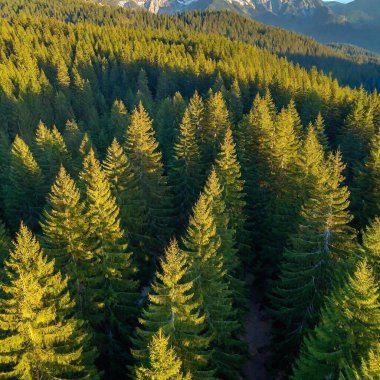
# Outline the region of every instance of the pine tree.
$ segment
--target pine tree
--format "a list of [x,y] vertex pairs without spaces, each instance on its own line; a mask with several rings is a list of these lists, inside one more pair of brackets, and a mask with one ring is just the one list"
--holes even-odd
[[194,208],[183,243],[189,258],[189,278],[194,284],[194,299],[200,303],[201,309],[205,314],[207,326],[213,338],[212,344],[214,349],[213,362],[218,371],[231,379],[236,377],[238,370],[241,366],[239,350],[242,344],[235,337],[240,326],[236,316],[236,311],[232,306],[232,293],[229,288],[223,264],[223,257],[220,252],[221,241],[218,235],[210,204],[205,194],[201,194]]
[[142,234],[150,237],[149,246],[142,247],[139,257],[145,262],[145,268],[147,262],[152,265],[156,254],[161,248],[171,234],[170,223],[172,204],[162,161],[162,156],[157,142],[155,138],[152,122],[141,103],[133,112],[130,126],[126,133],[125,150],[138,180],[138,185],[142,192],[144,204],[140,205],[142,212],[147,218],[147,225]]
[[134,101],[134,107],[136,107],[141,103],[143,104],[144,108],[148,110],[149,113],[151,113],[153,109],[154,104],[151,91],[149,87],[148,78],[146,72],[143,68],[141,68],[137,80],[137,90]]
[[243,113],[243,108],[242,97],[240,88],[238,80],[235,78],[232,84],[228,94],[228,100],[229,112],[231,116],[231,120],[233,124],[237,124],[242,119]]
[[111,109],[108,126],[108,137],[109,143],[114,138],[120,141],[123,137],[128,126],[130,122],[130,117],[126,107],[122,101],[117,99],[115,100]]
[[152,339],[148,347],[149,355],[149,367],[140,367],[136,369],[136,380],[192,380],[190,373],[183,374],[181,360],[177,356],[174,349],[169,346],[169,337],[165,337],[161,329]]
[[233,297],[237,308],[244,309],[246,302],[246,296],[244,286],[244,281],[242,281],[241,264],[238,254],[236,239],[236,232],[231,226],[229,222],[229,215],[226,208],[226,204],[224,200],[224,191],[214,167],[211,171],[207,180],[203,191],[207,198],[212,211],[212,215],[216,226],[216,232],[220,239],[221,243],[219,251],[223,258],[223,267],[226,273],[226,278],[230,285],[230,288],[233,292]]
[[243,231],[246,219],[245,214],[245,201],[244,182],[241,178],[241,170],[236,151],[236,146],[234,142],[231,129],[227,128],[219,153],[216,160],[216,169],[222,185],[223,187],[223,196],[226,206],[231,228],[235,229],[238,235],[242,233]]
[[350,176],[352,175],[352,171],[358,166],[369,153],[369,145],[374,133],[373,114],[371,108],[367,106],[367,101],[365,93],[363,89],[360,89],[357,94],[352,105],[351,111],[345,120],[342,128],[338,135],[338,142],[342,150],[343,156],[348,166]]
[[88,262],[83,294],[83,314],[90,322],[96,333],[97,343],[101,353],[100,362],[109,375],[116,376],[123,370],[123,363],[125,363],[126,346],[128,342],[128,324],[133,318],[136,312],[137,292],[137,285],[133,277],[134,269],[131,262],[131,253],[127,253],[127,245],[120,225],[119,210],[115,199],[111,193],[111,187],[103,170],[100,163],[95,157],[94,151],[92,149],[84,161],[82,170],[80,174],[80,179],[85,188],[86,202],[86,217],[89,224],[91,245],[93,256]]
[[79,157],[81,158],[81,162],[83,161],[85,157],[89,154],[90,150],[95,150],[95,148],[87,132],[85,133],[84,133],[83,137],[79,146]]
[[257,95],[253,103],[252,109],[249,114],[245,116],[240,124],[237,133],[238,148],[243,176],[246,183],[247,195],[247,204],[250,209],[246,211],[249,218],[247,222],[252,235],[252,240],[261,243],[265,234],[265,221],[270,211],[271,187],[272,182],[271,177],[271,154],[274,144],[275,129],[274,120],[276,116],[275,111],[271,108],[273,105],[270,100]]
[[371,219],[380,214],[380,195],[379,191],[380,181],[380,133],[376,133],[373,137],[370,143],[370,150],[369,155],[366,159],[363,166],[359,166],[355,172],[355,176],[352,183],[353,201],[353,209],[357,218],[358,224],[363,225],[367,224]]
[[349,200],[349,194],[347,188],[341,185],[344,179],[341,174],[344,167],[341,163],[340,155],[331,156],[325,168],[316,166],[314,174],[316,183],[301,211],[299,224],[296,232],[290,236],[290,242],[283,254],[283,259],[280,266],[280,274],[273,292],[272,304],[273,314],[282,325],[277,332],[281,343],[277,347],[282,357],[286,354],[291,356],[297,350],[306,331],[314,326],[318,319],[318,313],[323,303],[324,296],[330,292],[334,282],[335,272],[340,269],[349,270],[353,259],[349,254],[353,249],[353,241],[355,237],[352,229],[349,225],[351,218],[348,212]]
[[205,118],[205,129],[200,132],[205,134],[201,137],[201,141],[205,141],[202,149],[205,161],[214,160],[218,147],[230,124],[229,113],[221,91],[215,93],[211,93],[206,105]]
[[51,184],[58,172],[60,166],[63,165],[67,167],[71,167],[71,159],[66,145],[62,136],[55,126],[50,131],[41,121],[37,127],[35,140],[36,150],[36,158],[48,184]]
[[[40,224],[43,232],[43,242],[49,256],[53,257],[57,266],[61,272],[69,274],[77,288],[87,274],[81,272],[81,263],[89,260],[92,255],[89,245],[89,228],[87,219],[85,213],[85,206],[81,199],[81,195],[74,181],[66,171],[62,165],[50,192],[47,197],[47,204],[43,212]],[[78,292],[79,288],[74,290]]]
[[74,120],[68,120],[66,123],[65,128],[63,133],[63,137],[72,156],[76,156],[77,155],[83,138],[83,134],[78,125]]
[[369,263],[375,274],[375,278],[380,281],[380,218],[375,218],[369,225],[364,232],[363,237],[363,244],[365,256],[367,257]]
[[7,219],[11,228],[16,229],[21,219],[29,226],[33,228],[37,226],[37,222],[43,203],[45,186],[44,185],[44,179],[40,168],[34,158],[27,144],[17,135],[11,149],[9,176],[8,180],[4,187],[5,208]]
[[377,347],[380,330],[380,294],[371,270],[367,262],[364,260],[357,265],[354,274],[349,276],[342,286],[337,289],[328,298],[319,323],[312,333],[306,338],[299,359],[295,362],[293,379],[306,379],[315,380],[323,378],[338,378],[342,370],[359,366],[362,360],[366,360],[369,353]]
[[180,249],[176,240],[172,240],[165,252],[165,257],[161,262],[161,272],[156,273],[156,279],[152,285],[152,291],[149,295],[149,304],[143,311],[140,321],[141,327],[137,328],[134,353],[135,357],[143,362],[146,361],[146,347],[152,336],[162,329],[169,339],[171,344],[183,363],[186,371],[191,371],[195,378],[203,378],[208,376],[207,365],[210,354],[208,350],[209,340],[204,334],[205,326],[205,317],[199,312],[199,304],[194,298],[192,281],[186,280],[188,269],[188,259],[184,252]]
[[190,100],[187,109],[190,119],[191,125],[195,126],[197,138],[198,139],[203,142],[201,139],[205,134],[205,125],[206,121],[205,118],[205,106],[201,96],[200,97],[197,91],[196,91]]
[[313,125],[318,136],[318,139],[320,143],[324,148],[326,151],[329,147],[329,142],[327,136],[325,132],[325,123],[321,113],[318,113],[318,115]]
[[155,121],[157,133],[157,139],[162,149],[164,163],[171,164],[173,156],[173,150],[175,141],[178,135],[178,129],[184,114],[186,108],[186,104],[182,96],[178,91],[173,98],[167,98],[163,100],[159,106],[155,117]]
[[103,163],[103,168],[111,187],[112,195],[115,197],[120,210],[120,215],[121,223],[128,235],[128,240],[133,251],[143,244],[142,242],[144,238],[143,234],[147,221],[146,216],[143,214],[144,208],[140,206],[144,204],[136,176],[134,172],[131,164],[123,149],[115,138],[107,150],[106,157]]
[[269,210],[267,210],[268,215],[264,221],[264,225],[268,229],[262,232],[265,240],[263,243],[264,248],[262,253],[264,272],[267,273],[267,279],[274,276],[278,269],[278,265],[280,257],[289,235],[296,228],[299,211],[302,204],[302,198],[298,195],[302,186],[302,175],[300,169],[300,140],[298,137],[298,133],[295,129],[294,117],[290,109],[283,109],[277,117],[275,124],[275,134],[265,143],[270,142],[271,148],[267,145],[263,146],[264,153],[268,159],[264,174],[264,181],[269,187]]
[[295,104],[294,99],[291,99],[291,100],[287,108],[287,110],[289,113],[291,117],[291,119],[293,123],[293,128],[296,133],[299,137],[302,137],[303,133],[303,128],[301,120]]
[[203,177],[203,167],[200,155],[200,148],[196,137],[197,131],[197,126],[191,122],[189,111],[186,110],[181,123],[177,140],[174,146],[174,156],[171,174],[171,181],[174,186],[174,195],[176,193],[177,213],[180,217],[180,226],[183,226],[200,191]]
[[54,261],[47,260],[38,242],[29,230],[22,224],[9,256],[5,263],[6,284],[1,286],[4,295],[0,301],[0,327],[2,331],[0,353],[0,374],[2,378],[36,379],[48,378],[83,379],[97,379],[98,375],[93,365],[95,351],[88,347],[88,336],[82,322],[74,317],[74,303],[71,299],[67,287],[67,279],[62,278],[60,273],[54,271]]

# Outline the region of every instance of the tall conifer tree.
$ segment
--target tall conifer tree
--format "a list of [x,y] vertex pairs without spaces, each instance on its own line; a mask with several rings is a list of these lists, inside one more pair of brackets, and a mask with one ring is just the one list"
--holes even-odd
[[199,144],[197,140],[197,126],[193,124],[188,110],[186,110],[181,123],[177,140],[174,146],[174,156],[171,175],[176,200],[177,212],[182,220],[182,226],[188,218],[189,213],[201,189],[201,185],[203,177],[203,167],[201,159]]
[[90,231],[90,242],[93,255],[87,264],[86,278],[84,283],[85,289],[83,294],[84,314],[94,328],[101,353],[101,364],[110,376],[119,376],[123,371],[122,367],[125,362],[126,348],[128,341],[128,324],[136,314],[137,291],[137,284],[133,277],[133,268],[131,260],[131,253],[128,253],[126,240],[120,223],[119,210],[115,199],[111,193],[111,187],[103,170],[100,163],[95,157],[92,149],[84,161],[80,177],[85,189],[86,201],[86,216]]
[[335,272],[339,270],[348,270],[354,258],[347,254],[353,250],[355,236],[352,229],[349,225],[351,218],[348,212],[349,198],[348,190],[342,183],[344,179],[341,173],[344,167],[341,163],[339,152],[335,156],[331,156],[325,167],[318,165],[314,168],[314,177],[309,175],[309,180],[315,182],[307,200],[301,211],[297,232],[290,236],[289,246],[285,249],[280,267],[280,272],[272,301],[275,316],[282,324],[278,332],[282,343],[278,345],[282,354],[292,355],[293,351],[298,348],[306,331],[314,326],[318,319],[318,313],[325,297],[331,290],[334,283]]
[[170,228],[172,208],[172,202],[162,161],[162,156],[157,142],[155,138],[152,122],[141,103],[133,112],[130,126],[126,133],[125,150],[138,180],[138,185],[142,192],[144,204],[140,206],[148,220],[146,228],[143,233],[150,236],[149,246],[142,248],[142,253],[145,257],[144,260],[152,264],[158,251],[171,235],[171,228]]
[[199,301],[194,299],[193,282],[188,280],[188,259],[186,255],[179,247],[177,241],[173,239],[165,253],[165,257],[161,262],[162,271],[157,273],[156,278],[152,286],[152,291],[149,295],[149,304],[144,310],[140,319],[141,327],[137,329],[134,354],[136,358],[146,362],[146,347],[153,335],[161,328],[168,337],[171,344],[182,361],[185,369],[190,371],[194,374],[194,378],[207,378],[210,374],[207,370],[208,361],[210,354],[208,347],[210,339],[204,335],[205,327],[205,316],[201,314]]
[[183,243],[190,260],[189,277],[194,283],[194,295],[206,317],[206,323],[213,338],[212,345],[214,349],[213,362],[219,372],[224,374],[230,378],[236,377],[241,364],[239,350],[241,343],[237,340],[236,335],[239,328],[235,310],[232,305],[232,293],[229,287],[223,263],[223,257],[220,251],[221,241],[218,235],[210,203],[205,194],[201,194],[194,208]]
[[3,378],[34,379],[48,378],[83,379],[97,379],[98,375],[93,363],[96,352],[88,347],[88,336],[82,322],[74,317],[74,303],[71,299],[67,287],[67,279],[62,278],[61,274],[54,271],[54,261],[47,260],[38,242],[29,230],[22,224],[9,257],[5,262],[6,280],[2,288],[4,295],[0,301],[0,328],[2,332],[0,340],[0,373]]
[[33,156],[27,144],[17,135],[11,149],[9,176],[8,180],[4,188],[4,194],[7,219],[11,228],[16,229],[21,219],[29,226],[33,228],[37,226],[37,221],[42,207],[45,192],[44,179],[41,170]]
[[371,351],[377,347],[380,330],[380,294],[371,270],[365,260],[358,264],[353,275],[348,277],[344,284],[329,296],[322,314],[320,323],[305,340],[299,359],[295,362],[293,379],[303,379],[318,380],[322,378],[338,378],[344,369],[359,366],[363,360],[366,360]]

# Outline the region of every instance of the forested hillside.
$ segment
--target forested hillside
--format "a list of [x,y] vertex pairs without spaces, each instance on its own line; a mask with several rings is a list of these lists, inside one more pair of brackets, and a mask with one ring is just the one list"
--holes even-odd
[[380,89],[380,58],[374,54],[370,57],[357,49],[352,48],[348,51],[340,46],[334,47],[328,47],[318,43],[312,39],[278,28],[264,25],[237,14],[225,11],[219,12],[191,12],[175,15],[162,15],[156,16],[144,11],[138,10],[133,11],[126,8],[103,6],[95,6],[91,3],[74,0],[3,0],[0,4],[0,16],[10,19],[24,13],[46,17],[53,17],[66,22],[90,22],[100,25],[124,26],[136,29],[153,28],[153,29],[181,31],[188,33],[192,32],[223,35],[231,39],[251,44],[287,58],[297,64],[310,69],[314,66],[328,74],[332,73],[333,77],[338,79],[340,83],[354,87],[359,87],[362,83],[367,90]]
[[380,201],[379,187],[380,154],[380,98],[378,94],[340,86],[338,81],[314,69],[307,70],[264,49],[212,33],[199,33],[170,22],[174,19],[69,1],[63,4],[34,0],[28,3],[28,12],[19,12],[16,2],[2,2],[0,28],[0,245],[1,261],[0,326],[0,377],[11,379],[242,379],[259,378],[244,367],[259,354],[250,351],[245,329],[252,297],[260,294],[262,315],[271,323],[270,345],[265,348],[266,379],[363,380],[379,379],[380,295],[379,291]]

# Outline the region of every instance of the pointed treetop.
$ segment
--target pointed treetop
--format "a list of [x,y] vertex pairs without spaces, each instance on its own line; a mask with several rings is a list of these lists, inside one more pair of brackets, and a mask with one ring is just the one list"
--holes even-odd
[[169,342],[169,337],[165,336],[161,329],[160,329],[157,334],[153,336],[152,340],[148,347],[149,353],[149,367],[140,367],[136,369],[136,376],[137,380],[190,380],[192,376],[188,373],[184,376],[182,369],[182,362],[177,356],[173,348],[170,347]]

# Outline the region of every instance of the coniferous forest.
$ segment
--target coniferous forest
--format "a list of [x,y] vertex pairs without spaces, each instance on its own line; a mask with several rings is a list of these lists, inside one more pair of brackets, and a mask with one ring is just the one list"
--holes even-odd
[[[380,98],[375,89],[380,75],[367,66],[356,69],[353,61],[341,63],[331,55],[336,73],[324,74],[317,58],[312,69],[314,44],[301,36],[297,54],[307,58],[292,64],[278,48],[298,39],[295,34],[274,29],[260,37],[250,35],[247,25],[219,35],[214,24],[235,16],[227,12],[161,16],[71,0],[4,0],[0,2],[0,285],[0,378],[32,380],[73,379],[203,380],[210,379],[379,380],[380,368]],[[254,311],[267,327],[266,345],[254,343],[263,325],[247,326],[252,318],[253,299],[260,304]],[[259,374],[254,357],[264,360],[265,375]],[[340,74],[349,68],[354,84]]]

